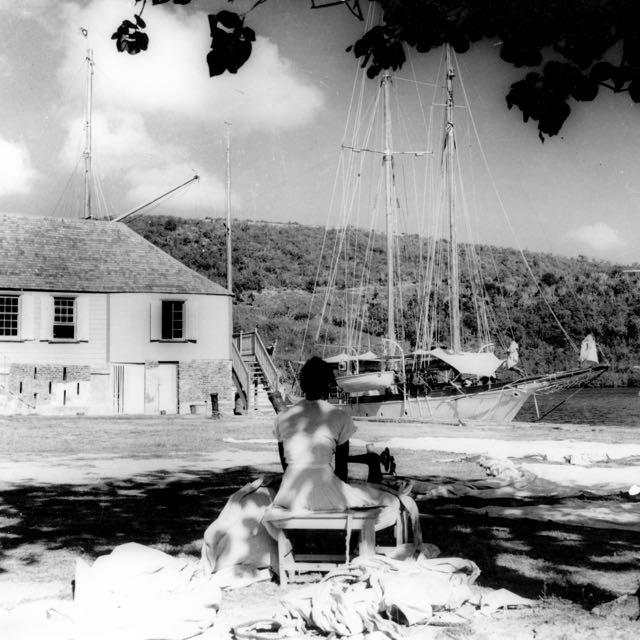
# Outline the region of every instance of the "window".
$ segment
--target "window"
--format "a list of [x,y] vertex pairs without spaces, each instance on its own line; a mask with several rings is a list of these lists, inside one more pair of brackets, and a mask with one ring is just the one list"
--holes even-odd
[[161,340],[180,340],[184,339],[184,301],[178,301],[172,300],[170,301],[162,301],[162,319]]
[[67,297],[54,297],[54,309],[53,340],[73,340],[76,336],[76,327],[75,298]]
[[0,296],[0,336],[7,336],[18,337],[19,302],[19,296]]

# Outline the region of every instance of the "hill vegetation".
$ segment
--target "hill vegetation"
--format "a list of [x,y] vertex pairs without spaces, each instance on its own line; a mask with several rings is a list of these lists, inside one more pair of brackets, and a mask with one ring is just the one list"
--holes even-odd
[[[621,386],[640,386],[640,319],[640,279],[637,274],[625,272],[625,267],[583,257],[571,258],[540,253],[524,252],[535,282],[517,250],[479,245],[476,249],[481,264],[485,295],[492,310],[492,324],[504,330],[505,336],[494,336],[499,357],[512,336],[519,342],[522,361],[527,373],[531,374],[577,366],[576,347],[587,333],[592,332],[611,370],[601,379],[603,384]],[[332,243],[337,232],[329,230],[326,237],[324,228],[291,223],[279,224],[235,220],[233,228],[234,331],[248,331],[257,328],[267,343],[277,344],[276,355],[280,360],[300,360],[314,352],[312,335],[317,329],[321,296],[312,297],[317,275],[319,288],[326,287],[331,257],[320,258],[323,242]],[[226,280],[225,233],[223,220],[186,219],[163,216],[139,216],[128,223],[136,232],[191,268],[225,286]],[[376,274],[370,285],[372,293],[367,324],[370,344],[377,349],[384,331],[384,250],[381,243],[373,247],[372,273]],[[406,344],[411,345],[419,303],[416,287],[409,284],[404,293],[405,306]],[[419,268],[419,243],[417,237],[409,237],[404,249],[405,281],[417,282]],[[339,345],[344,321],[342,311],[337,303],[331,310],[329,331],[323,339],[328,344]],[[461,293],[463,312],[472,308],[471,285],[463,279]],[[463,326],[463,339],[471,335],[471,326]],[[309,336],[303,353],[301,347],[306,332]],[[337,287],[345,287],[339,275]],[[366,242],[357,244],[363,252]]]

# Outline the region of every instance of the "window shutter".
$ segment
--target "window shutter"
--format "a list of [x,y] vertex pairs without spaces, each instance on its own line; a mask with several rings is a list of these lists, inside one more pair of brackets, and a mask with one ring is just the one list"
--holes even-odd
[[52,340],[53,336],[53,313],[54,307],[53,300],[53,296],[49,295],[45,295],[41,297],[40,314],[39,330],[40,340],[45,341]]
[[197,341],[198,335],[199,305],[199,301],[194,298],[192,299],[188,299],[185,303],[186,327],[186,332],[185,336],[187,340],[193,341]]
[[32,294],[24,294],[20,296],[20,338],[23,340],[33,340],[36,338],[35,331],[35,309],[36,297]]
[[77,332],[76,339],[82,341],[89,341],[90,299],[88,296],[79,296],[76,300],[76,326]]
[[162,306],[161,301],[154,301],[150,303],[150,341],[157,341],[161,339],[162,331]]

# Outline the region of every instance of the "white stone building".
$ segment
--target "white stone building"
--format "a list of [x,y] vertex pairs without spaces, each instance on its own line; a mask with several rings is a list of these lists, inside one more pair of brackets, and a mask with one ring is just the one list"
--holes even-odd
[[0,215],[0,413],[143,414],[210,412],[212,394],[216,394],[221,412],[233,411],[234,389],[231,364],[232,298],[229,292],[166,254],[121,223],[104,221]]

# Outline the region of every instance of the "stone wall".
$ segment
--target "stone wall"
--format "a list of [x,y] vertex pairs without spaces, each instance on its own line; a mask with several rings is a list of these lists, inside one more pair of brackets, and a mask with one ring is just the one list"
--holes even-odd
[[228,415],[233,414],[235,391],[232,379],[232,364],[230,360],[193,360],[178,363],[178,387],[179,413],[190,413],[192,404],[197,412],[211,413],[211,405],[210,394],[218,393],[218,407],[220,412]]
[[29,409],[35,412],[50,410],[63,413],[74,413],[87,410],[90,403],[91,375],[91,368],[87,365],[66,365],[45,363],[47,364],[11,364],[6,381],[7,390],[19,403],[23,411]]

